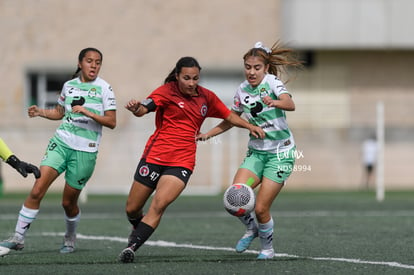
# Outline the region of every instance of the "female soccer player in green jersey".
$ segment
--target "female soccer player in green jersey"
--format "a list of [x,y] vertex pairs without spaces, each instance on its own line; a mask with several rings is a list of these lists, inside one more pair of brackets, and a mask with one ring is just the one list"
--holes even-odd
[[[234,97],[233,112],[238,115],[244,113],[251,124],[259,126],[265,131],[266,135],[264,139],[260,139],[250,136],[247,155],[238,170],[232,183],[248,183],[254,188],[260,185],[257,195],[255,211],[248,215],[239,218],[246,227],[246,232],[238,242],[235,250],[240,253],[246,250],[254,239],[259,236],[261,243],[261,251],[257,259],[269,259],[274,257],[274,250],[272,241],[274,222],[270,212],[271,205],[279,193],[293,170],[295,159],[295,142],[292,134],[288,127],[285,111],[295,111],[295,105],[290,93],[286,89],[279,77],[286,66],[300,67],[301,63],[292,54],[292,50],[279,47],[277,43],[270,49],[259,42],[244,55],[244,72],[246,80],[239,86]],[[224,132],[232,127],[228,122],[224,121],[204,134],[197,137],[204,140]]]
[[0,243],[1,246],[20,251],[24,246],[25,234],[39,212],[40,204],[48,189],[59,175],[65,172],[65,184],[63,193],[62,204],[65,213],[66,229],[63,246],[60,250],[61,253],[71,253],[75,250],[76,229],[81,213],[77,202],[82,189],[90,178],[94,170],[103,126],[113,129],[116,125],[116,103],[114,94],[110,85],[98,76],[102,63],[102,53],[94,48],[86,48],[81,51],[78,58],[77,70],[73,79],[68,81],[64,84],[56,107],[52,109],[42,109],[35,105],[28,108],[29,117],[34,117],[38,116],[52,120],[61,120],[61,124],[50,141],[40,165],[41,177],[36,180],[19,213],[14,235],[9,239]]

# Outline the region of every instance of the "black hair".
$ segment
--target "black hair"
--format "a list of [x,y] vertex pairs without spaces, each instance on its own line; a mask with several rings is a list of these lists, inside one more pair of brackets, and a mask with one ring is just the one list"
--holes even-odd
[[[80,51],[78,58],[78,62],[81,63],[87,52],[92,51],[96,52],[100,55],[101,59],[102,62],[103,58],[103,54],[97,49],[92,47],[88,47]],[[75,72],[72,76],[72,79],[77,77],[77,76],[81,69],[78,65],[77,68]]]
[[196,67],[201,71],[201,68],[198,62],[195,58],[191,57],[181,57],[177,62],[175,67],[169,74],[164,81],[164,84],[175,81],[177,81],[176,76],[177,73],[178,75],[181,71],[183,67],[189,68]]

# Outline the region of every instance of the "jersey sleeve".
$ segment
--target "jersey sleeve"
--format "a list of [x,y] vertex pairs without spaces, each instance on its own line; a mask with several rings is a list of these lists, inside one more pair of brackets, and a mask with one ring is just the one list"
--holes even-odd
[[0,138],[0,157],[5,161],[12,155],[14,154],[12,152],[9,148],[4,141]]
[[236,93],[233,98],[233,105],[232,103],[231,109],[238,113],[242,113],[243,111],[243,107],[241,103],[240,94],[241,87],[239,87],[236,92]]
[[103,92],[103,110],[106,111],[112,110],[116,110],[116,99],[113,91],[111,86],[109,84],[105,86]]
[[65,107],[65,97],[66,99],[65,92],[67,84],[67,81],[63,86],[59,97],[57,103],[62,106]]
[[210,91],[209,94],[209,106],[208,110],[207,117],[221,118],[224,119],[228,117],[230,115],[231,111],[222,101],[216,94]]
[[274,77],[270,84],[271,84],[271,87],[274,94],[278,97],[282,94],[287,94],[291,96],[290,92],[288,91],[282,81],[280,80],[276,77]]
[[169,102],[168,97],[169,91],[167,87],[166,89],[166,85],[164,85],[157,88],[153,91],[150,94],[147,98],[147,99],[151,99],[157,107],[161,107],[166,105]]

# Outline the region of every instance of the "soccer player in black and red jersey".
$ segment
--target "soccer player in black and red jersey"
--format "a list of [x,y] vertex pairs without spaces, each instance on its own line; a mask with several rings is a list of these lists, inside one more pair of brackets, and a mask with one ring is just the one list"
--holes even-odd
[[[124,107],[136,116],[140,117],[150,112],[156,112],[156,130],[148,140],[140,161],[137,167],[126,205],[126,212],[129,222],[133,225],[133,229],[129,237],[127,246],[119,256],[120,261],[126,263],[134,261],[135,252],[151,235],[157,227],[165,210],[183,191],[194,169],[196,152],[196,137],[199,133],[201,125],[207,117],[221,118],[236,126],[248,129],[252,135],[258,138],[264,138],[264,132],[259,126],[254,126],[231,112],[219,98],[211,91],[198,85],[201,67],[193,57],[182,57],[164,81],[164,85],[157,88],[144,101],[131,100]],[[156,192],[152,199],[148,210],[144,217],[142,210],[146,202],[154,191]]]

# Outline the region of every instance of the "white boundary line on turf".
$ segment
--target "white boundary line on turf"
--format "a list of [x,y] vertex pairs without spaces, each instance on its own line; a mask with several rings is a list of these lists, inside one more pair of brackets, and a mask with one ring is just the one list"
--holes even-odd
[[[390,217],[388,216],[397,217],[414,217],[414,211],[410,210],[397,210],[393,211],[389,210],[379,211],[375,210],[359,211],[344,211],[314,210],[309,211],[279,211],[274,217],[289,217],[293,218],[302,217]],[[229,213],[221,211],[204,211],[206,212],[190,213],[174,213],[174,216],[166,214],[164,219],[182,217],[188,218],[195,217],[218,217],[229,218]],[[102,213],[84,213],[81,218],[94,219],[104,219],[110,217],[112,219],[113,215]],[[52,220],[63,219],[63,214],[51,214],[46,216],[40,215],[35,219],[39,220]],[[0,214],[0,220],[16,220],[16,214]]]
[[[380,265],[414,270],[414,265],[409,265],[396,262],[386,262],[372,261],[357,259],[340,258],[322,257],[307,257],[282,253],[276,253],[274,257],[282,257],[301,258],[319,261],[332,261],[353,263],[360,264]],[[234,248],[224,247],[218,247],[206,246],[187,244],[178,244],[174,242],[163,241],[159,240],[160,241],[148,241],[144,243],[149,246],[166,247],[173,247],[206,250],[229,251],[234,251]],[[104,240],[118,242],[127,243],[127,238],[118,237],[98,236],[85,235],[77,233],[77,239],[94,240]],[[64,236],[64,233],[45,232],[40,235],[44,236]],[[243,253],[259,254],[259,251],[253,250],[247,250]]]

